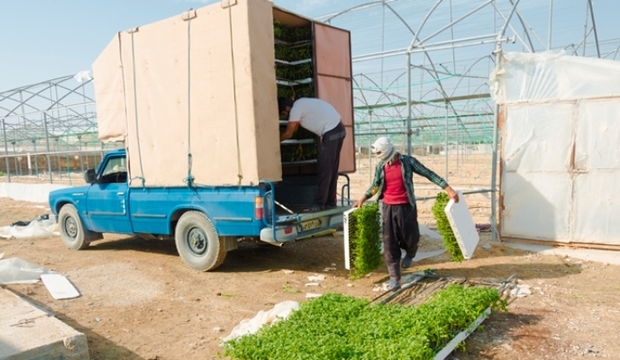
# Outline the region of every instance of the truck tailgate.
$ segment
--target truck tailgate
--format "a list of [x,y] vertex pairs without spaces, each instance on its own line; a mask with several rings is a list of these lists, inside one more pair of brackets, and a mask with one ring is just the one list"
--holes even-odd
[[278,214],[270,227],[263,228],[260,233],[260,240],[271,243],[280,243],[294,240],[329,230],[338,228],[343,225],[343,213],[351,207],[348,206],[343,206],[330,209],[309,213],[294,213]]

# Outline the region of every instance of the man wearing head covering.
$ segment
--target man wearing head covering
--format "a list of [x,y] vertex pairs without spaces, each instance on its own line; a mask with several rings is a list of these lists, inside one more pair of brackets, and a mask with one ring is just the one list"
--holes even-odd
[[[376,167],[373,183],[363,196],[353,204],[353,207],[359,207],[367,200],[378,193],[378,199],[382,201],[382,216],[384,257],[390,277],[389,287],[393,289],[400,287],[401,274],[400,267],[408,268],[416,254],[420,237],[413,183],[413,173],[423,176],[446,191],[450,199],[458,202],[458,195],[445,180],[419,162],[415,157],[398,153],[388,137],[380,137],[373,143],[371,151],[377,156],[379,161]],[[401,248],[405,250],[406,254],[401,263]]]
[[317,211],[331,208],[336,206],[338,172],[340,157],[340,153],[346,132],[339,113],[332,105],[325,101],[314,98],[300,98],[295,101],[283,97],[278,99],[279,110],[281,115],[289,118],[286,129],[280,135],[280,142],[291,138],[300,125],[320,137],[320,144],[317,162],[318,190],[312,205],[303,211]]

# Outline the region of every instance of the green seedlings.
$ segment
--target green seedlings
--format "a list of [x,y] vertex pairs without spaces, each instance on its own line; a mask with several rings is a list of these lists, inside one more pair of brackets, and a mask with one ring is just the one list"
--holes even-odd
[[350,260],[352,277],[355,279],[365,275],[378,268],[383,262],[381,250],[380,232],[381,234],[379,207],[377,203],[369,203],[352,212],[349,219],[349,223],[353,231],[353,235],[350,240]]
[[255,334],[243,336],[223,344],[225,355],[237,360],[342,359],[387,360],[414,359],[421,360],[432,359],[455,335],[464,330],[489,307],[495,310],[506,310],[506,303],[500,297],[497,290],[483,287],[466,287],[459,285],[450,285],[434,295],[426,302],[416,307],[397,304],[371,304],[369,299],[361,299],[334,293],[329,293],[301,304],[299,310],[291,314],[287,319],[262,328]]
[[436,200],[432,208],[432,212],[436,221],[439,234],[443,237],[443,243],[446,250],[451,256],[451,261],[456,262],[461,262],[465,259],[463,255],[444,210],[449,201],[447,193],[441,191],[437,196]]

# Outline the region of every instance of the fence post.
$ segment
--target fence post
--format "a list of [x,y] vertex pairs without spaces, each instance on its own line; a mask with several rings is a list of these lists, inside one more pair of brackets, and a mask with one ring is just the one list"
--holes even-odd
[[6,166],[8,182],[10,183],[11,181],[8,156],[7,141],[6,134],[5,122],[5,118],[2,118],[2,127],[4,140],[5,154],[6,155],[7,155],[5,158],[5,166]]
[[49,176],[49,181],[51,185],[53,183],[52,168],[50,154],[49,132],[48,129],[47,112],[44,112],[44,124],[45,136],[47,151],[45,156],[46,158]]

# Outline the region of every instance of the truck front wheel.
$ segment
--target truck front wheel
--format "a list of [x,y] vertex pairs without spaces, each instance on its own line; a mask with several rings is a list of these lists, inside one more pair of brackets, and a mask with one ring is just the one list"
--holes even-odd
[[184,262],[190,267],[196,270],[203,271],[208,271],[213,270],[222,264],[226,255],[226,249],[224,241],[220,241],[214,226],[204,213],[196,211],[189,211],[181,216],[176,226],[175,235],[176,248]]
[[75,250],[81,250],[87,248],[89,245],[90,241],[102,238],[101,233],[92,232],[85,228],[84,227],[74,205],[70,204],[66,204],[60,209],[58,217],[58,221],[60,228],[60,232],[61,238],[67,248]]

